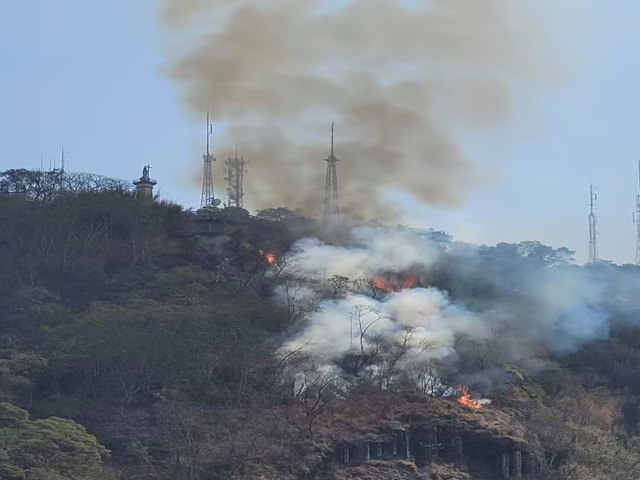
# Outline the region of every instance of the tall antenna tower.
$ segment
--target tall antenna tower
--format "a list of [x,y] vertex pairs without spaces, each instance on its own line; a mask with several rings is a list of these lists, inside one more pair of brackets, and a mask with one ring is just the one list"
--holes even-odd
[[242,158],[238,156],[237,148],[233,158],[229,157],[225,163],[226,171],[226,175],[225,179],[228,183],[227,191],[228,199],[228,205],[232,207],[243,208],[244,204],[243,202],[244,194],[243,182],[246,171],[246,161]]
[[331,126],[331,147],[330,154],[325,160],[327,163],[325,190],[324,209],[323,219],[325,223],[330,223],[340,212],[338,193],[338,185],[337,164],[338,160],[334,154],[334,124],[332,121]]
[[589,264],[594,264],[598,262],[597,232],[597,218],[594,211],[595,202],[597,199],[597,195],[594,191],[593,185],[590,185],[590,204],[589,225]]
[[210,138],[213,133],[213,126],[210,122],[209,111],[207,111],[207,116],[206,120],[207,124],[206,145],[206,152],[203,156],[203,179],[200,208],[215,206],[220,203],[216,201],[214,194],[213,175],[213,164],[216,160],[210,153]]
[[[640,193],[636,197],[636,211],[634,217],[634,222],[636,223],[637,227],[636,253],[635,260],[636,265],[640,266]],[[640,186],[640,161],[638,162],[639,174],[639,188]]]

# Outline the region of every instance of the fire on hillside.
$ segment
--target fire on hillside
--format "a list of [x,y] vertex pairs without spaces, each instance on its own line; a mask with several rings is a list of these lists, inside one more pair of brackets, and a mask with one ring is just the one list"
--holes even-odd
[[493,402],[489,399],[485,398],[473,398],[467,386],[460,384],[455,389],[456,402],[461,405],[469,409],[474,410],[479,410],[486,406],[491,404]]
[[273,266],[277,264],[278,258],[276,253],[271,251],[267,251],[269,252],[263,252],[262,255],[265,261],[268,265]]
[[376,275],[371,282],[372,287],[386,293],[393,293],[405,290],[416,288],[423,286],[418,275],[411,273],[406,274],[400,274],[392,275],[388,274],[382,275]]

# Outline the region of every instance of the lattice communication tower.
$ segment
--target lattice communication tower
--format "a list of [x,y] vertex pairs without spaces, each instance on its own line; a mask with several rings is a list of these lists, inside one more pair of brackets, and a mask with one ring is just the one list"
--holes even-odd
[[207,124],[206,145],[206,150],[203,156],[203,179],[200,208],[217,206],[220,202],[215,199],[214,193],[213,170],[213,164],[216,160],[210,153],[210,138],[213,133],[213,126],[210,122],[209,112],[208,111],[206,120]]
[[324,211],[323,219],[325,223],[331,223],[340,213],[338,190],[338,181],[337,166],[338,160],[334,154],[334,124],[332,121],[331,126],[331,147],[329,156],[325,160],[327,164],[325,188]]
[[247,162],[243,158],[238,156],[237,149],[235,155],[236,156],[227,158],[225,163],[226,171],[226,175],[225,179],[228,183],[227,191],[228,201],[228,206],[239,208],[244,208],[244,186],[243,188],[244,175],[247,171],[246,166]]

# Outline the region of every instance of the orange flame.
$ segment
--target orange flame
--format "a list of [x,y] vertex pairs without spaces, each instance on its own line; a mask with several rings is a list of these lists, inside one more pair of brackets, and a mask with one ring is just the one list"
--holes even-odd
[[473,410],[478,410],[482,408],[482,404],[476,400],[472,399],[468,389],[465,385],[461,385],[457,387],[460,397],[456,400],[459,404],[464,406]]
[[419,286],[419,280],[417,276],[413,274],[409,274],[404,280],[402,284],[402,289],[411,289],[415,288]]
[[372,279],[371,284],[377,289],[389,293],[398,292],[402,290],[411,289],[415,288],[419,286],[419,280],[417,276],[413,274],[408,274],[407,276],[400,280],[394,282],[382,276],[377,276]]
[[273,266],[277,263],[277,255],[273,252],[267,252],[263,254],[263,257],[268,265]]
[[381,290],[389,293],[398,291],[398,287],[388,280],[380,276],[376,276],[372,281],[372,285],[379,290]]

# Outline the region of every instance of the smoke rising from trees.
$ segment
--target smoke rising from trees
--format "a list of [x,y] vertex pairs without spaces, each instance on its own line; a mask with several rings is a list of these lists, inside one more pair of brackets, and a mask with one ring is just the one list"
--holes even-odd
[[[309,322],[284,346],[283,351],[302,350],[324,363],[359,378],[392,370],[395,377],[414,377],[428,366],[450,373],[486,391],[505,381],[507,365],[531,373],[541,368],[550,355],[561,355],[573,352],[588,342],[606,338],[614,321],[628,324],[637,323],[637,316],[622,313],[638,311],[638,303],[627,294],[620,295],[619,283],[629,284],[632,275],[612,266],[602,266],[599,271],[570,264],[571,252],[565,249],[554,249],[536,242],[480,247],[440,238],[432,233],[401,229],[361,227],[353,229],[351,240],[343,246],[330,245],[314,239],[303,239],[293,248],[288,267],[301,279],[311,279],[311,288],[327,290],[327,281],[334,283],[333,294],[326,295],[309,317]],[[379,289],[365,281],[381,276],[391,279],[409,273],[420,281],[414,288]],[[344,359],[361,358],[357,368],[350,362]]]
[[429,1],[357,0],[336,3],[314,0],[162,0],[161,18],[168,43],[168,75],[179,84],[189,109],[199,119],[209,107],[214,120],[227,126],[223,141],[230,149],[237,146],[251,162],[248,190],[256,206],[288,205],[317,214],[323,193],[323,159],[328,149],[329,121],[336,120],[342,203],[352,213],[379,217],[391,214],[393,206],[383,205],[379,193],[389,189],[406,190],[421,201],[437,206],[455,206],[464,200],[471,187],[486,180],[458,144],[458,135],[467,129],[480,130],[507,122],[513,109],[513,85],[525,85],[529,92],[558,78],[558,70],[541,21],[536,21],[537,8],[545,9],[548,5],[527,6],[511,0],[433,0]]

